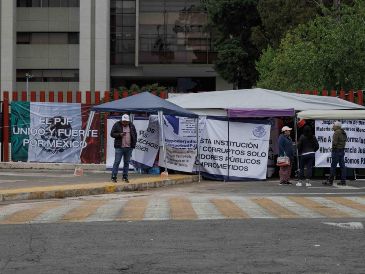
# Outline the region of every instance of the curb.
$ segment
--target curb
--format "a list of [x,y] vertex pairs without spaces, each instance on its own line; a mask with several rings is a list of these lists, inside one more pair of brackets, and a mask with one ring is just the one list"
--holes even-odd
[[60,163],[38,163],[18,162],[0,162],[0,169],[45,169],[50,170],[48,169],[55,170],[73,170],[77,167],[79,167],[85,170],[92,170],[105,171],[106,169],[106,165],[104,164],[82,164]]
[[47,199],[72,197],[87,196],[91,195],[108,194],[119,192],[136,191],[143,191],[145,190],[173,185],[198,182],[200,177],[197,175],[189,175],[187,176],[175,176],[178,178],[175,178],[164,180],[159,179],[151,182],[125,183],[119,183],[115,184],[107,183],[96,183],[91,188],[89,184],[77,185],[73,188],[69,185],[61,186],[41,187],[37,187],[25,189],[4,190],[0,192],[0,201],[34,200],[43,199]]

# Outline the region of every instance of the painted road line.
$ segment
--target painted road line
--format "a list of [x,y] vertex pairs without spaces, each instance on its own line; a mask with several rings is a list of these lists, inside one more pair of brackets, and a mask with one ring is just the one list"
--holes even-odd
[[75,222],[79,221],[83,221],[91,215],[101,206],[107,202],[106,200],[86,200],[88,201],[83,201],[79,206],[67,212],[66,214],[61,217],[60,221]]
[[320,203],[315,201],[309,197],[300,197],[292,196],[287,198],[307,208],[327,217],[332,218],[341,218],[350,217],[350,215],[333,208],[328,207]]
[[4,219],[8,216],[18,211],[31,208],[33,204],[23,203],[21,204],[12,204],[4,206],[0,208],[0,221]]
[[127,201],[123,208],[120,216],[116,218],[116,220],[123,221],[127,220],[134,221],[143,220],[148,203],[148,200],[145,198],[136,198]]
[[311,199],[328,207],[338,209],[338,210],[347,214],[351,216],[352,217],[365,217],[365,213],[355,209],[342,205],[333,201],[327,199],[323,197],[312,197]]
[[208,219],[221,219],[225,218],[209,200],[208,198],[204,197],[190,197],[190,199],[192,206],[198,217],[198,219],[203,219],[201,220]]
[[16,224],[27,223],[31,221],[43,213],[59,206],[61,202],[43,202],[32,206],[29,208],[18,211],[4,218],[0,223],[3,224]]
[[299,218],[300,216],[277,203],[272,200],[268,198],[253,198],[252,201],[256,203],[260,206],[264,208],[268,211],[272,213],[274,215],[280,218]]
[[178,220],[192,220],[197,219],[197,215],[188,199],[184,198],[176,197],[178,198],[171,198],[169,199],[170,211],[170,215],[171,219]]
[[169,205],[167,199],[161,198],[151,198],[149,202],[146,211],[145,210],[144,220],[168,220],[170,217],[170,210]]
[[81,205],[82,201],[70,200],[67,203],[55,208],[45,212],[37,217],[30,222],[33,223],[50,223],[59,221],[66,213]]
[[350,190],[359,189],[359,187],[350,186],[346,185],[344,186],[342,185],[334,184],[333,186],[338,189],[348,189]]
[[238,206],[252,218],[276,218],[276,216],[271,215],[268,211],[258,205],[250,200],[249,198],[243,197],[239,197],[235,196],[233,197],[229,197],[231,201],[232,201]]
[[243,210],[230,200],[226,199],[217,199],[215,198],[210,200],[211,202],[226,218],[231,219],[242,219],[249,218],[249,215],[245,212]]
[[112,221],[116,219],[121,213],[121,211],[126,202],[126,200],[119,200],[113,199],[104,204],[98,208],[97,208],[95,212],[88,216],[85,220],[86,222],[101,221]]
[[346,197],[346,198],[351,200],[360,204],[365,205],[365,197]]
[[299,205],[286,197],[277,196],[275,197],[270,197],[270,199],[279,204],[303,218],[319,218],[324,217],[323,215],[319,214],[316,212],[312,211],[305,207]]
[[326,199],[333,201],[344,206],[352,208],[358,210],[362,212],[365,212],[365,204],[362,204],[354,201],[348,198],[340,197],[326,197]]

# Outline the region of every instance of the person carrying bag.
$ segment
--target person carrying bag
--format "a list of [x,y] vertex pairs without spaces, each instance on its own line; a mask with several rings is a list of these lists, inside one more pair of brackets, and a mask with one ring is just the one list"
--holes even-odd
[[291,184],[290,180],[292,159],[294,155],[293,148],[293,143],[291,139],[290,135],[292,128],[288,127],[289,126],[284,126],[281,131],[282,131],[278,139],[279,151],[279,156],[277,162],[277,164],[280,168],[279,173],[280,181],[280,185],[289,185]]

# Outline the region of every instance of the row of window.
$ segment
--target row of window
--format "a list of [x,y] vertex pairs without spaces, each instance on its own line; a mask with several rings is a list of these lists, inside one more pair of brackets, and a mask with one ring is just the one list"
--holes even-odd
[[17,7],[80,7],[80,0],[17,0]]
[[33,69],[29,70],[25,69],[17,69],[16,72],[16,78],[17,82],[26,82],[27,80],[26,74],[31,75],[31,77],[27,79],[31,82],[78,82],[79,80],[79,70],[77,69],[43,69],[45,70],[37,69]]
[[79,44],[79,33],[77,32],[17,32],[17,44]]

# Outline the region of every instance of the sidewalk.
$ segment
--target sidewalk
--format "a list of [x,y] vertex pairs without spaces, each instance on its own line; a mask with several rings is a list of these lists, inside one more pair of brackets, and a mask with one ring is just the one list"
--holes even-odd
[[101,170],[101,168],[97,167],[84,170],[83,176],[73,176],[73,169],[67,167],[61,169],[59,163],[55,169],[51,169],[48,165],[47,169],[35,169],[36,167],[24,169],[8,168],[4,166],[0,166],[0,201],[28,200],[35,199],[43,199],[60,198],[81,196],[103,194],[125,191],[138,191],[178,184],[197,182],[199,177],[195,175],[170,174],[167,179],[162,179],[159,175],[139,174],[129,174],[130,183],[122,183],[122,181],[115,183],[110,182],[110,171]]

